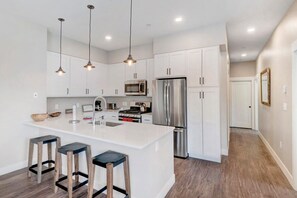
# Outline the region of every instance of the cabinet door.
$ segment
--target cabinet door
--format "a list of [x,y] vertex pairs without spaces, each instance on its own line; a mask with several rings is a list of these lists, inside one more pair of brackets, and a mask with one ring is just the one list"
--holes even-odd
[[154,64],[155,78],[166,77],[168,77],[169,60],[169,55],[167,54],[157,54],[159,55],[155,55],[154,60]]
[[113,64],[108,66],[108,96],[124,96],[124,90],[125,72],[125,67],[124,63],[120,63],[118,64]]
[[147,96],[152,97],[152,82],[154,79],[154,59],[148,59],[147,62]]
[[136,74],[135,76],[136,71],[135,66],[136,64],[131,65],[131,66],[127,64],[125,64],[125,79],[126,81],[131,80],[135,80],[136,78]]
[[70,84],[71,85],[70,90],[70,95],[79,97],[80,96],[87,96],[87,88],[86,81],[87,73],[85,72],[94,72],[93,70],[89,71],[87,71],[83,66],[87,64],[87,60],[82,59],[73,57],[71,57],[70,63],[71,67]]
[[201,90],[197,88],[190,88],[192,89],[188,89],[188,111],[187,109],[188,115],[188,145],[189,153],[190,157],[199,158],[203,155],[203,149],[202,124],[202,107]]
[[136,79],[141,80],[146,80],[147,78],[147,61],[145,60],[139,60],[135,65],[135,72],[136,76],[135,74]]
[[220,55],[219,51],[219,47],[213,47],[209,48],[204,48],[203,51],[203,55],[202,62],[203,60],[202,68],[203,84],[205,86],[219,86],[219,64],[220,59],[219,55]]
[[198,50],[191,50],[187,51],[187,83],[188,87],[197,87],[201,86],[201,82],[202,72],[201,74],[202,66],[202,50],[200,49],[196,49]]
[[95,65],[95,69],[91,70],[92,71],[87,71],[87,95],[90,96],[101,96],[104,94],[104,90],[106,86],[107,74],[107,72],[106,65],[100,63],[94,62],[92,63]]
[[203,152],[204,156],[210,160],[216,161],[220,162],[221,156],[221,150],[220,123],[220,110],[219,89],[217,88],[204,88],[203,91],[203,101],[202,99],[203,107]]
[[62,66],[65,72],[66,72],[64,75],[60,76],[54,71],[57,71],[60,65],[60,57],[59,53],[47,52],[47,96],[50,97],[64,97],[69,95],[70,77],[70,70],[69,63],[70,59],[69,56],[62,55]]
[[186,55],[185,51],[181,51],[181,52],[170,53],[169,57],[169,64],[170,66],[169,75],[173,77],[182,77],[186,76]]

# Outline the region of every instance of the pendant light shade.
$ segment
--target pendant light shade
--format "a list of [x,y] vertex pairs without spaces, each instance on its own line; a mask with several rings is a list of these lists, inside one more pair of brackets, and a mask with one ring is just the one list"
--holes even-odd
[[89,58],[88,63],[83,67],[90,71],[91,70],[96,67],[92,64],[90,58],[91,60],[91,27],[92,11],[95,7],[92,5],[88,5],[87,7],[90,11],[89,26]]
[[65,73],[66,73],[62,68],[62,23],[66,20],[62,18],[58,18],[58,19],[60,22],[60,64],[59,69],[55,72],[60,76],[61,76]]
[[138,61],[135,60],[135,58],[134,60],[131,54],[131,48],[132,32],[132,9],[133,11],[132,7],[133,9],[132,4],[133,6],[132,0],[131,0],[130,9],[130,28],[129,43],[129,54],[127,59],[123,61],[125,62],[123,63],[127,63],[130,66]]

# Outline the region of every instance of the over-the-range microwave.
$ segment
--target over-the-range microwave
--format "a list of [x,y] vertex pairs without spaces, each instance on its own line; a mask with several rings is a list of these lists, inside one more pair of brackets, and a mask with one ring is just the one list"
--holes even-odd
[[147,94],[147,81],[145,80],[130,80],[125,82],[125,95],[130,96],[146,96]]

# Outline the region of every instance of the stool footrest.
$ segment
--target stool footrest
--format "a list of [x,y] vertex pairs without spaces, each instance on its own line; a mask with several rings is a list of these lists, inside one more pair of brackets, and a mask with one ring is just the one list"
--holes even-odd
[[[68,188],[61,184],[59,183],[67,179],[68,177],[69,176],[64,176],[60,178],[59,179],[56,183],[55,181],[55,185],[64,190],[68,192]],[[77,185],[73,186],[72,189],[74,191],[79,188],[83,186],[88,183],[88,180],[87,180],[83,182],[82,182]],[[88,175],[79,171],[78,172],[74,172],[73,171],[72,176],[76,175],[79,175],[83,177],[88,178]]]
[[[123,189],[116,186],[113,186],[113,189],[125,195],[125,198],[129,198],[127,191]],[[92,195],[93,198],[104,192],[106,189],[107,191],[107,186],[106,186],[102,188]]]
[[[33,172],[33,173],[37,174],[37,171],[33,168],[37,168],[38,166],[38,164],[35,164],[29,167],[29,171]],[[54,170],[55,169],[53,166],[52,168],[48,168],[42,171],[41,174],[45,174],[46,173]],[[43,162],[42,161],[42,165],[47,164],[55,164],[55,161],[53,160],[48,160]]]

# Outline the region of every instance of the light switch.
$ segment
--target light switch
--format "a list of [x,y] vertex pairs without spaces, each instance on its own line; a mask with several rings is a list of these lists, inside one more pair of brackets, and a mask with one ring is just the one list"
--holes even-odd
[[287,111],[287,103],[283,103],[283,110],[286,111]]
[[285,85],[283,85],[283,94],[285,94],[286,96],[287,92],[287,86]]

